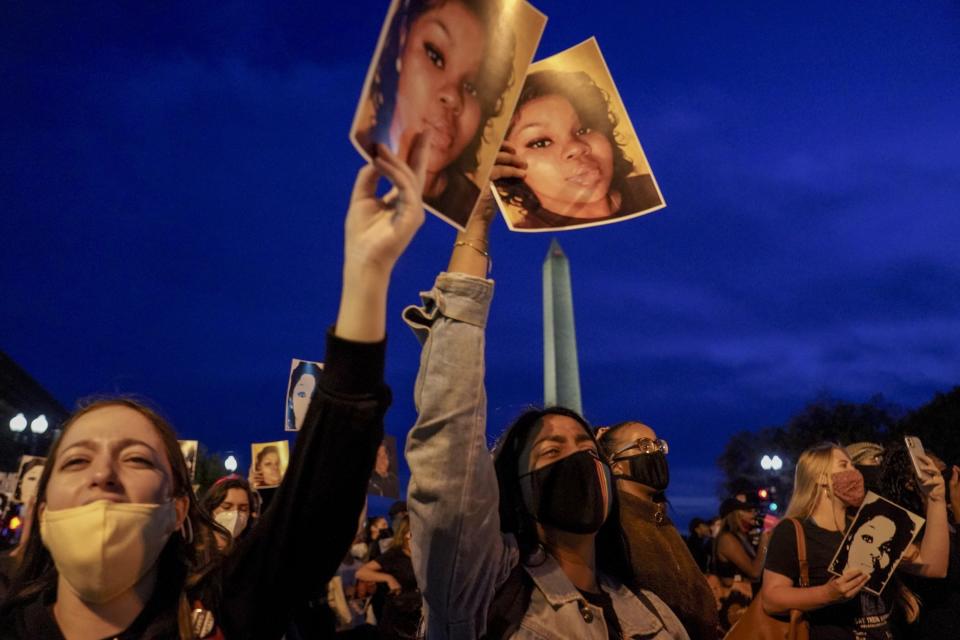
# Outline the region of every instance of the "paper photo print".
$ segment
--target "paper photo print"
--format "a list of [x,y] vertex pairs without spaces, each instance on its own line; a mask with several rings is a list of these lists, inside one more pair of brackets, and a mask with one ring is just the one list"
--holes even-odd
[[197,459],[199,443],[197,440],[178,440],[188,471],[189,477],[192,483],[195,477]]
[[285,431],[299,431],[302,426],[316,389],[320,374],[323,367],[323,363],[297,359],[292,359],[286,396],[285,415]]
[[39,481],[44,469],[46,458],[42,457],[27,455],[22,455],[20,460],[16,486],[14,490],[13,498],[15,502],[26,504],[32,498],[36,498]]
[[547,18],[524,0],[392,0],[367,76],[350,133],[352,143],[367,160],[374,158],[376,144],[383,144],[406,161],[418,132],[431,135],[423,200],[430,211],[459,229],[464,228],[488,178],[522,83],[523,78],[536,50]]
[[368,495],[381,496],[397,499],[401,498],[398,474],[398,464],[397,441],[395,437],[386,435],[378,448],[374,469],[368,484]]
[[863,503],[848,530],[828,569],[833,575],[842,575],[846,570],[859,569],[871,576],[863,589],[869,593],[879,596],[902,559],[904,553],[917,535],[925,520],[921,517],[872,492],[868,492]]
[[525,178],[504,178],[497,181],[494,195],[510,229],[523,232],[568,230],[618,222],[664,208],[665,202],[595,38],[591,39],[530,66],[504,140],[527,164]]
[[253,487],[257,489],[264,488],[274,488],[280,485],[289,463],[289,443],[285,440],[262,443],[255,443],[251,444],[252,456],[252,465],[250,475],[250,480]]

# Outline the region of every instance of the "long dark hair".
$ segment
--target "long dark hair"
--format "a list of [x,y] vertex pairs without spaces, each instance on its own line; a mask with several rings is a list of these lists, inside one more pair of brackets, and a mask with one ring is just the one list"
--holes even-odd
[[[582,125],[604,135],[610,143],[613,154],[613,166],[610,190],[624,193],[627,177],[637,169],[626,155],[616,133],[618,120],[610,107],[609,97],[586,72],[580,71],[543,70],[529,74],[526,78],[517,103],[512,120],[506,134],[509,137],[523,106],[534,99],[549,96],[558,96],[568,101],[577,114]],[[496,182],[497,189],[507,203],[528,213],[542,209],[541,202],[522,178],[503,178]]]
[[[494,448],[494,463],[499,489],[499,510],[501,531],[516,536],[522,560],[529,562],[534,558],[541,547],[535,520],[524,505],[518,470],[522,452],[531,436],[547,416],[554,415],[564,416],[575,420],[589,435],[596,446],[596,440],[590,425],[579,413],[564,407],[532,408],[525,411],[504,431]],[[612,508],[606,520],[596,535],[595,542],[598,570],[628,585],[633,584],[628,548],[620,525],[618,500],[613,490]]]
[[503,95],[512,82],[515,39],[514,31],[498,19],[502,16],[502,4],[500,0],[403,0],[393,17],[372,84],[370,93],[374,106],[373,139],[386,139],[392,118],[396,100],[389,98],[396,95],[399,78],[395,62],[402,56],[401,39],[406,36],[414,22],[427,12],[442,6],[448,2],[458,2],[484,25],[487,35],[487,41],[477,85],[477,94],[480,104],[480,123],[473,138],[460,155],[446,170],[455,169],[465,174],[474,172],[478,165],[478,153],[490,121],[501,113],[503,102]]
[[[193,491],[187,467],[174,431],[170,424],[158,413],[139,400],[121,397],[94,400],[84,404],[65,423],[61,434],[51,447],[45,468],[38,485],[37,505],[44,503],[49,479],[56,464],[60,442],[75,422],[84,415],[101,408],[119,406],[137,411],[152,424],[163,442],[166,456],[172,469],[173,497],[188,497],[188,508],[185,526],[193,531],[192,540],[187,540],[179,533],[172,534],[157,561],[157,582],[151,600],[161,610],[173,609],[177,611],[177,622],[180,638],[194,638],[190,617],[191,610],[189,592],[193,591],[217,564],[221,556],[217,550],[213,535],[214,530],[226,534],[225,530],[214,522],[201,508]],[[56,588],[58,575],[50,553],[43,544],[40,536],[39,513],[38,509],[33,509],[31,535],[1,611],[5,614]]]

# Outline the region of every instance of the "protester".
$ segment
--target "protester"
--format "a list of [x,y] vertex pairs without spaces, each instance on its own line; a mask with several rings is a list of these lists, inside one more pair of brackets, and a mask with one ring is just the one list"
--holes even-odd
[[865,486],[868,491],[876,489],[879,478],[880,466],[884,458],[884,447],[877,443],[864,441],[848,445],[844,448],[855,468],[859,470],[863,476]]
[[720,505],[720,515],[722,522],[719,534],[714,541],[715,573],[727,587],[733,580],[742,579],[757,585],[762,574],[765,555],[770,537],[770,533],[766,532],[761,535],[759,547],[755,548],[749,541],[748,534],[755,527],[757,511],[755,506],[735,498],[728,498]]
[[216,531],[215,535],[218,547],[223,550],[231,541],[236,542],[250,529],[250,520],[253,506],[255,502],[253,491],[247,481],[238,475],[233,474],[218,479],[207,491],[200,502],[202,507],[229,535],[229,539]]
[[693,558],[701,572],[705,573],[708,571],[709,553],[709,548],[712,544],[710,523],[698,517],[694,517],[688,524],[688,535],[686,538],[686,544]]
[[713,594],[702,572],[667,514],[665,492],[669,484],[668,444],[659,439],[652,428],[640,422],[628,421],[600,430],[599,444],[604,457],[610,462],[618,493],[621,526],[627,541],[633,577],[637,586],[652,591],[664,601],[682,622],[691,639],[714,639],[718,637],[719,622]]
[[[799,572],[796,536],[792,523],[785,521],[778,525],[770,542],[762,589],[764,608],[770,614],[781,614],[791,609],[803,610],[810,625],[811,638],[891,638],[890,616],[896,590],[887,587],[879,597],[862,590],[870,576],[859,569],[848,570],[841,576],[833,576],[826,571],[843,539],[848,520],[863,501],[865,492],[862,475],[854,468],[848,455],[838,444],[824,443],[804,451],[797,462],[793,493],[785,515],[800,520],[805,538],[810,586],[798,588]],[[930,577],[945,577],[949,550],[943,480],[929,459],[922,455],[921,461],[924,477],[921,486],[927,501],[925,510],[926,530],[920,545],[909,550],[898,570]]]
[[[406,455],[411,471],[408,499],[413,537],[413,558],[417,579],[426,600],[427,638],[529,637],[606,639],[615,637],[684,638],[688,636],[672,611],[653,593],[625,588],[631,578],[617,515],[609,467],[601,460],[592,431],[580,415],[561,407],[524,412],[500,438],[493,461],[486,448],[486,405],[483,382],[485,325],[493,282],[485,278],[488,268],[488,229],[494,209],[485,197],[456,241],[447,273],[440,274],[432,291],[422,294],[423,307],[406,309],[405,318],[424,343],[415,393],[419,416],[407,439]],[[501,151],[498,160],[502,174],[523,175],[514,155]]]
[[376,516],[368,519],[367,525],[365,529],[364,541],[367,545],[368,549],[366,555],[362,560],[366,561],[376,559],[382,552],[379,544],[380,540],[387,537],[386,535],[389,531],[387,520],[384,516]]
[[383,640],[415,639],[421,618],[421,595],[413,569],[410,544],[411,536],[409,521],[401,518],[396,526],[391,548],[376,560],[369,562],[357,570],[356,575],[357,580],[386,584],[388,592],[382,611],[378,618],[377,627]]
[[[228,557],[219,556],[210,539],[216,524],[199,508],[176,436],[164,419],[141,404],[124,398],[98,401],[74,413],[65,423],[39,483],[34,529],[18,574],[0,613],[2,638],[192,638],[209,636],[266,640],[282,636],[293,609],[333,575],[353,539],[378,446],[383,436],[383,418],[390,396],[383,380],[385,310],[390,271],[424,218],[420,197],[426,139],[415,146],[411,168],[382,147],[374,165],[360,169],[346,220],[344,286],[336,324],[327,337],[326,365],[285,479],[255,530]],[[374,195],[378,173],[390,178],[399,192],[387,203]]]
[[[954,627],[960,607],[960,541],[956,527],[948,524],[949,554],[947,573],[944,578],[928,578],[903,572],[897,577],[896,596],[904,615],[893,617],[897,638],[908,638],[912,640],[930,640],[943,638],[943,630]],[[916,475],[905,446],[900,442],[887,448],[883,463],[879,468],[877,492],[884,497],[915,513],[925,513],[925,497],[923,492],[917,488]],[[927,455],[942,474],[947,468],[943,461],[928,450]],[[953,489],[948,481],[945,488]]]

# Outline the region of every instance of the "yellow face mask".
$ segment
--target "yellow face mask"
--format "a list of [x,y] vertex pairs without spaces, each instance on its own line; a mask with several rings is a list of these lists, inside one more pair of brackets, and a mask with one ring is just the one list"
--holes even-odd
[[45,547],[49,550],[59,573],[81,600],[96,603],[108,602],[136,584],[153,566],[176,525],[176,512],[172,500],[162,504],[142,504],[120,503],[101,500],[83,506],[59,510],[44,509],[40,517],[40,535]]

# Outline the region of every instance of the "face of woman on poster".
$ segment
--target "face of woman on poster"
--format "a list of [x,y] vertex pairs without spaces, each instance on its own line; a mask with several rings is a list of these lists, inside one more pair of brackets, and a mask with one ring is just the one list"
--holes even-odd
[[481,110],[476,88],[477,78],[481,69],[487,34],[481,21],[459,1],[451,0],[422,14],[411,24],[402,40],[401,54],[397,60],[398,82],[395,108],[390,126],[390,138],[401,157],[406,157],[414,137],[419,131],[428,131],[432,134],[427,173],[435,176],[456,160],[475,136],[481,120]]
[[375,472],[381,476],[385,476],[389,473],[390,467],[390,462],[389,453],[385,444],[381,444],[378,448],[375,464]]
[[310,402],[317,383],[316,376],[311,373],[303,373],[297,382],[292,392],[292,404],[296,429],[300,430],[303,425]]
[[282,479],[281,471],[280,458],[278,453],[271,451],[264,455],[260,463],[260,472],[262,473],[264,484],[270,486],[279,485]]
[[44,465],[37,465],[28,470],[23,476],[20,489],[20,496],[23,503],[27,503],[36,496],[39,480],[44,470]]
[[527,163],[525,183],[533,191],[543,208],[558,214],[576,217],[581,214],[611,215],[608,197],[613,173],[613,147],[606,136],[583,125],[577,112],[566,98],[556,95],[549,95],[531,100],[523,105],[516,117],[508,140]]
[[884,516],[877,516],[864,523],[854,535],[850,545],[847,563],[847,569],[860,569],[867,574],[885,570],[892,563],[888,546],[896,532],[896,525],[891,519]]

